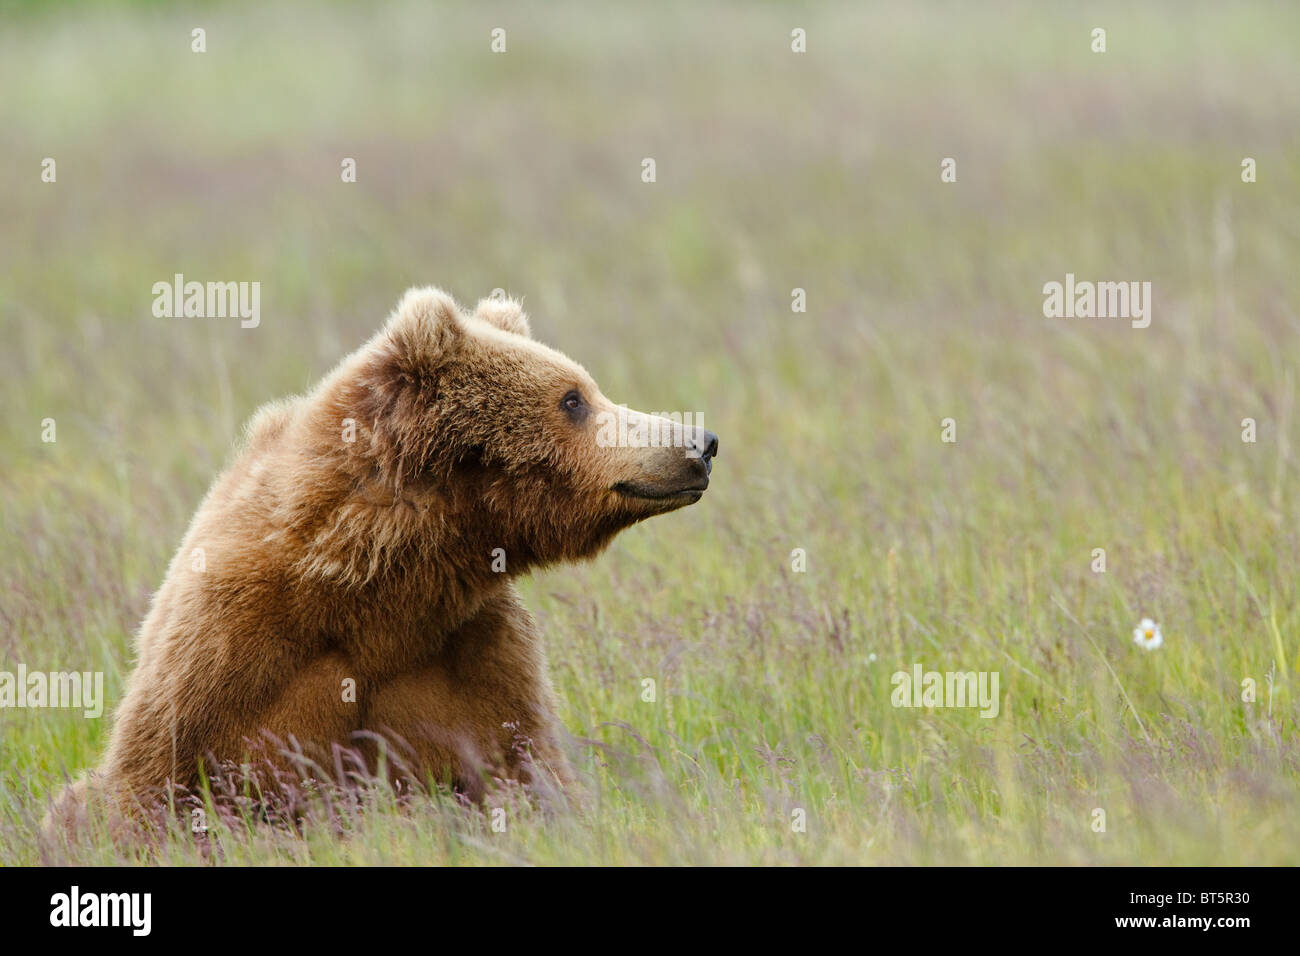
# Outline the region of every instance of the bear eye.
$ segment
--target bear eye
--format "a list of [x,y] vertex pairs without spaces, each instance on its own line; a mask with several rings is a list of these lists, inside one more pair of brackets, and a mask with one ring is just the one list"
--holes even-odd
[[561,408],[572,415],[577,413],[584,407],[585,402],[581,394],[576,390],[571,390],[565,394],[561,402]]

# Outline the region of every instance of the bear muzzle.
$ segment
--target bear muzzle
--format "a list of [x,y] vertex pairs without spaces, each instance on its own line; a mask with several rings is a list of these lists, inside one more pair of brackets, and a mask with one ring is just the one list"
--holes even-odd
[[718,435],[701,428],[684,443],[685,452],[681,460],[683,466],[678,473],[659,480],[627,480],[616,483],[611,489],[623,497],[681,507],[698,501],[708,487],[713,458],[718,454]]

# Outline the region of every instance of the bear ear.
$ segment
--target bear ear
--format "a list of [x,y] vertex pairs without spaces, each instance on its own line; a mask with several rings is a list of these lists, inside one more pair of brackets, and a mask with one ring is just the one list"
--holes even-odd
[[529,322],[518,301],[502,296],[494,296],[479,300],[474,316],[498,329],[531,338]]
[[459,308],[450,296],[437,288],[411,288],[404,295],[384,329],[390,344],[396,372],[409,376],[419,377],[421,373],[434,371],[456,353],[465,334],[465,330]]

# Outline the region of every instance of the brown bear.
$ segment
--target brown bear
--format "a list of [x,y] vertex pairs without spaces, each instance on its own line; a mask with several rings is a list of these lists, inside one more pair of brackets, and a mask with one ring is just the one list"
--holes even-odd
[[[101,768],[69,791],[54,812],[68,821],[83,811],[88,792],[139,807],[177,787],[194,788],[211,761],[247,761],[253,751],[288,760],[273,740],[321,761],[339,744],[377,757],[381,738],[411,777],[438,780],[478,796],[489,777],[562,785],[570,781],[542,639],[510,580],[532,568],[596,555],[623,527],[698,501],[707,486],[718,439],[709,431],[615,407],[580,365],[531,339],[527,318],[516,301],[490,297],[466,314],[440,289],[408,290],[384,328],[304,396],[268,405],[255,413],[234,461],[203,499],[137,636],[138,657]],[[610,441],[610,421],[622,414],[636,440]]]

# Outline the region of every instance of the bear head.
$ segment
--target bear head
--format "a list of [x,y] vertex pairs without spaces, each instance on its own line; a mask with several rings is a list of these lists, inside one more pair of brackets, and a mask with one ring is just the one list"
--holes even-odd
[[462,311],[450,296],[432,287],[408,290],[383,330],[359,354],[359,366],[350,377],[357,389],[347,402],[368,432],[356,451],[368,457],[371,478],[461,538],[462,546],[487,553],[504,548],[511,570],[594,555],[623,527],[695,503],[707,489],[718,437],[705,429],[661,416],[648,415],[611,403],[582,365],[532,339],[527,318],[516,300],[484,298],[472,313]]

